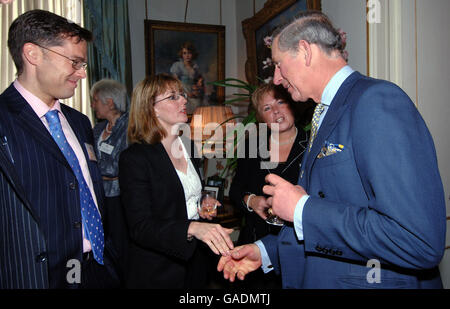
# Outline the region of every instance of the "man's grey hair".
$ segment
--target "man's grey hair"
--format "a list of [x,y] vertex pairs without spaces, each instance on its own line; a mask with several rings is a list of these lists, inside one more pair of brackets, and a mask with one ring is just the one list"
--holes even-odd
[[309,43],[318,45],[320,49],[330,56],[333,51],[337,51],[342,52],[344,48],[340,34],[333,26],[328,17],[320,11],[303,11],[294,20],[287,24],[281,26],[274,31],[272,35],[274,39],[278,36],[278,48],[283,52],[289,51],[292,52],[298,52],[298,43],[303,40]]
[[91,87],[90,94],[92,98],[95,94],[102,103],[103,104],[107,103],[106,99],[112,99],[114,103],[116,109],[121,112],[126,112],[127,108],[127,91],[126,87],[122,84],[114,80],[108,79],[103,79],[97,82]]

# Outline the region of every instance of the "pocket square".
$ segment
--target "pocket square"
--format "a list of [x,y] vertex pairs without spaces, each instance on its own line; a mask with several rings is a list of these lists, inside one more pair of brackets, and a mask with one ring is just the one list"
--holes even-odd
[[330,143],[327,141],[325,141],[325,144],[322,148],[320,152],[317,157],[318,159],[335,154],[341,152],[345,148],[342,144],[338,144]]

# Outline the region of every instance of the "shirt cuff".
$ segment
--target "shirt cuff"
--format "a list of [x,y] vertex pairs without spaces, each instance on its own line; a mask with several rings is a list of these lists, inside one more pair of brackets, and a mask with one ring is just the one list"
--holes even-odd
[[304,195],[297,203],[294,214],[294,228],[297,236],[299,240],[303,240],[304,238],[303,232],[302,215],[305,204],[307,201],[309,197],[309,195]]
[[262,260],[262,263],[261,268],[265,274],[273,270],[273,267],[268,254],[262,241],[261,240],[257,240],[255,243],[258,247],[259,248]]

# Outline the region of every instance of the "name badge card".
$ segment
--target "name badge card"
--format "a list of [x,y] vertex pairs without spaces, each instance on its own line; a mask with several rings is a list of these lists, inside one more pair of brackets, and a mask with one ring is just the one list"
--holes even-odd
[[106,143],[101,143],[100,147],[99,148],[100,151],[105,153],[109,155],[113,152],[114,148],[115,147]]

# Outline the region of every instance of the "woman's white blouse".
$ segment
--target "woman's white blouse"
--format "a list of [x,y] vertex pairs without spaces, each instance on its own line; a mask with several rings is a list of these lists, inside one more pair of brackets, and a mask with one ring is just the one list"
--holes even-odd
[[183,153],[186,160],[188,164],[187,172],[186,174],[176,169],[178,175],[183,187],[186,200],[187,214],[189,220],[199,219],[197,208],[197,203],[201,195],[202,185],[199,177],[193,165],[180,138],[180,142],[183,148]]

